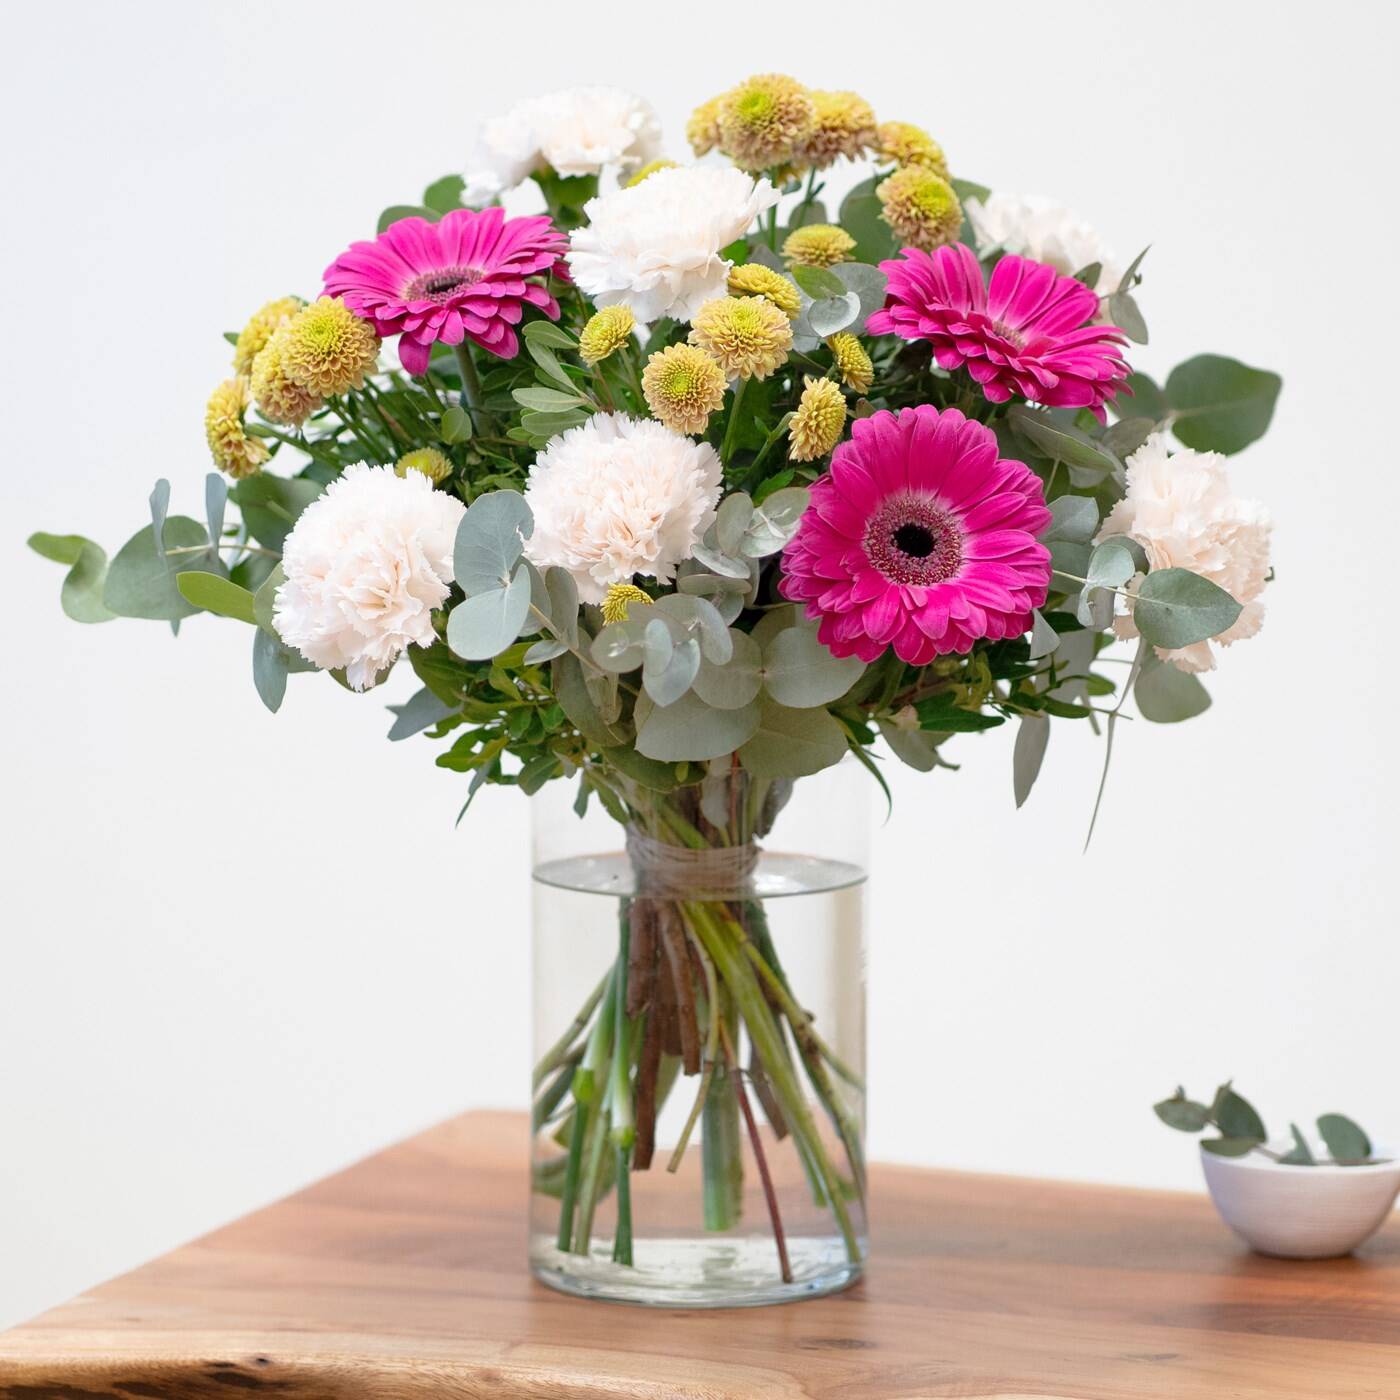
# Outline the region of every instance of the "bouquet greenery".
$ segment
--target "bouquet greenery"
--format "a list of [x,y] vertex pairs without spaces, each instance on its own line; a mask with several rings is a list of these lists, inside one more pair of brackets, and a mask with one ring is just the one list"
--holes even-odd
[[[279,297],[231,334],[234,371],[208,401],[204,518],[169,513],[170,484],[156,482],[148,522],[111,558],[81,535],[34,535],[33,548],[68,567],[61,604],[79,622],[217,614],[248,626],[256,692],[275,711],[292,673],[321,669],[350,691],[366,691],[406,664],[421,686],[395,713],[390,738],[427,733],[441,767],[466,776],[463,810],[483,784],[576,783],[579,812],[595,800],[628,831],[638,878],[611,973],[538,1071],[537,1119],[558,1133],[559,1249],[588,1252],[599,1195],[617,1189],[616,1261],[631,1262],[628,1174],[650,1164],[657,1105],[682,1074],[699,1078],[693,1123],[746,1122],[761,1172],[764,1157],[737,1063],[747,1041],[757,1096],[779,1138],[790,1138],[856,1262],[864,1188],[853,1080],[796,1001],[745,881],[750,855],[795,781],[852,756],[882,784],[882,749],[921,772],[945,766],[961,736],[1015,722],[1014,793],[1019,806],[1035,782],[1054,719],[1113,729],[1130,692],[1147,720],[1183,721],[1210,703],[1198,675],[1261,622],[1270,526],[1260,506],[1231,495],[1223,461],[1265,432],[1280,385],[1276,376],[1211,353],[1177,366],[1160,385],[1129,363],[1148,335],[1137,301],[1144,256],[1118,267],[1092,230],[1055,205],[1009,197],[952,174],[939,143],[909,123],[879,122],[863,98],[761,74],[697,108],[686,131],[697,163],[664,161],[654,112],[630,93],[590,87],[533,99],[483,126],[468,171],[438,180],[329,263],[319,298]],[[705,1154],[708,1224],[722,1229],[741,1134]],[[704,897],[715,851],[723,853],[725,898]],[[546,213],[508,215],[534,188]],[[1120,639],[1135,643],[1117,676],[1108,665]]]

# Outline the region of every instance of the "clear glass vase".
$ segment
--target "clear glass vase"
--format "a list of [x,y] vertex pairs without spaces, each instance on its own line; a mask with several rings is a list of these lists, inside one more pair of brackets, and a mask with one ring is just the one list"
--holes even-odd
[[621,776],[582,819],[569,808],[573,793],[553,783],[534,799],[534,1087],[530,1263],[539,1279],[566,1292],[623,1302],[690,1307],[749,1306],[825,1294],[859,1277],[867,1251],[863,1142],[865,1009],[864,893],[869,811],[868,776],[848,763],[795,784],[753,780],[736,764],[717,763],[706,780],[659,794]]

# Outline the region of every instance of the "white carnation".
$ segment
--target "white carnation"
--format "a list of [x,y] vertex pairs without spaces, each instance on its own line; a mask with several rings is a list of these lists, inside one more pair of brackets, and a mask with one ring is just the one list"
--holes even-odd
[[[1107,517],[1098,539],[1127,534],[1141,545],[1152,569],[1179,567],[1203,576],[1229,593],[1244,608],[1233,625],[1212,640],[1224,645],[1255,635],[1262,623],[1265,608],[1259,599],[1269,575],[1271,520],[1261,504],[1232,495],[1221,454],[1188,450],[1169,453],[1164,433],[1155,433],[1127,459],[1126,494]],[[1213,670],[1216,661],[1209,640],[1178,649],[1157,648],[1158,656],[1187,672]],[[1138,636],[1131,612],[1114,620],[1115,632],[1124,639]]]
[[730,264],[719,252],[744,234],[759,215],[778,202],[781,197],[765,177],[757,180],[733,167],[685,167],[659,170],[640,184],[590,200],[584,210],[588,223],[572,232],[569,262],[577,285],[599,306],[626,304],[644,324],[666,317],[688,322],[703,303],[725,293]]
[[613,86],[586,86],[562,90],[523,101],[508,112],[481,125],[465,176],[464,202],[480,205],[516,186],[540,168],[550,167],[563,176],[599,175],[606,166],[629,170],[660,156],[661,129],[653,108],[643,98]]
[[601,414],[549,441],[530,469],[525,494],[535,522],[524,552],[537,567],[561,566],[574,576],[583,602],[601,602],[609,585],[629,581],[636,573],[669,582],[714,518],[721,487],[721,463],[714,449],[650,420]]
[[344,669],[351,688],[365,690],[412,642],[426,647],[435,640],[430,613],[446,600],[452,580],[454,537],[465,508],[456,498],[434,489],[426,474],[411,471],[399,478],[392,467],[355,464],[303,512],[285,541],[282,564],[287,579],[276,591],[273,624],[283,641],[323,669]]
[[974,198],[967,201],[964,207],[982,252],[999,246],[1009,253],[1046,263],[1067,277],[1096,262],[1102,266],[1094,287],[1102,296],[1115,292],[1124,272],[1095,229],[1063,205],[1035,196],[1019,197],[995,193],[984,202]]

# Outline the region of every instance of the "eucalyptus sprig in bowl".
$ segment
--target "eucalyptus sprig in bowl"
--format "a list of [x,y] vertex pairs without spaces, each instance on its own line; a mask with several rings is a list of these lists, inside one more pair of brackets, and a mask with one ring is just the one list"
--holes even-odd
[[1219,1087],[1209,1105],[1190,1099],[1183,1089],[1153,1106],[1159,1118],[1171,1128],[1194,1134],[1213,1127],[1219,1135],[1201,1139],[1201,1159],[1207,1186],[1220,1216],[1238,1236],[1260,1253],[1287,1258],[1330,1258],[1353,1252],[1382,1226],[1400,1193],[1400,1163],[1393,1152],[1375,1148],[1366,1132],[1348,1116],[1326,1112],[1316,1120],[1317,1139],[1310,1139],[1291,1121],[1289,1141],[1271,1141],[1259,1112],[1227,1082]]

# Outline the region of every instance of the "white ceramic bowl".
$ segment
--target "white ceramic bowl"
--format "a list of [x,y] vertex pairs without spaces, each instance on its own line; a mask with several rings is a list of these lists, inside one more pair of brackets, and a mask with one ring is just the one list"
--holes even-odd
[[[1393,1151],[1377,1147],[1372,1154],[1388,1160],[1373,1165],[1304,1167],[1281,1165],[1257,1153],[1235,1158],[1223,1157],[1201,1150],[1202,1165],[1209,1192],[1222,1219],[1242,1239],[1259,1253],[1288,1258],[1327,1258],[1349,1254],[1379,1229],[1393,1208],[1400,1189],[1400,1160]],[[1292,1143],[1269,1145],[1284,1152]]]

